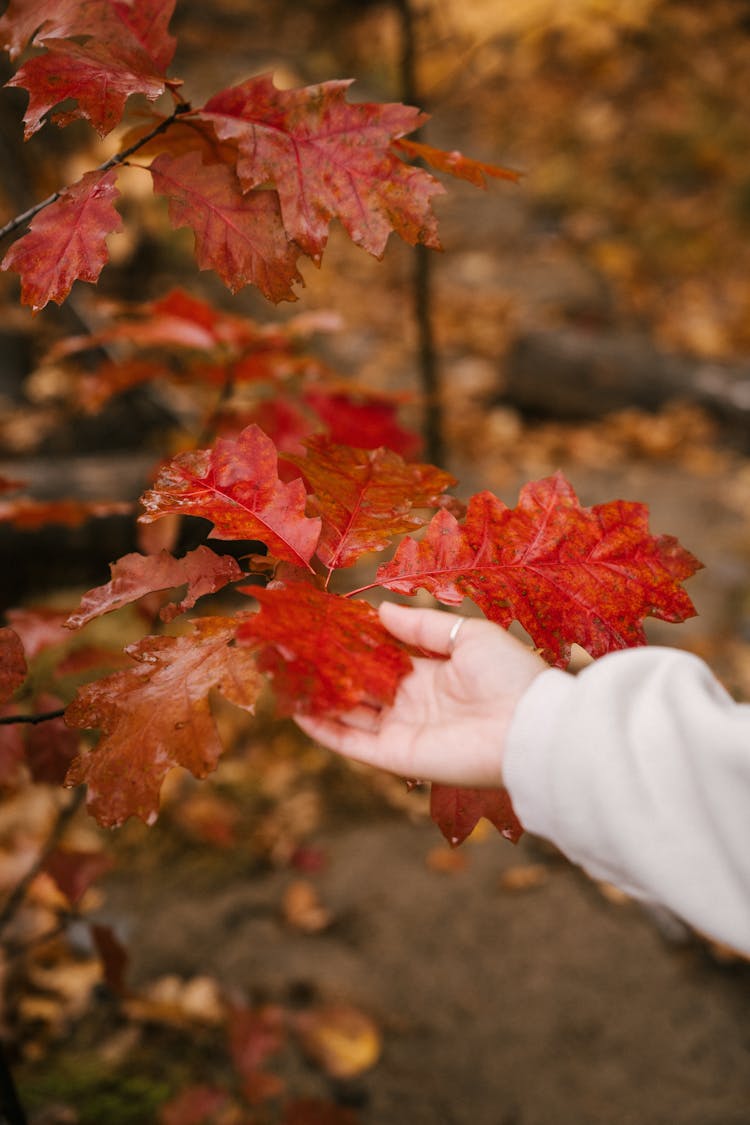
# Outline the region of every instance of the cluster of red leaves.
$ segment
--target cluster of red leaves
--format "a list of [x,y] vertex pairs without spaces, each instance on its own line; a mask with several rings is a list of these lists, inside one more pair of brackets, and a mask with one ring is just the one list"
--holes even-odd
[[[242,609],[231,617],[200,617],[183,636],[149,636],[126,649],[131,665],[82,688],[65,713],[69,727],[101,730],[98,747],[77,757],[68,771],[67,784],[88,783],[90,809],[102,824],[117,825],[133,814],[151,823],[157,815],[161,782],[170,768],[181,764],[200,778],[216,766],[221,750],[208,699],[212,690],[250,712],[267,677],[282,713],[339,714],[359,705],[388,706],[411,667],[411,653],[384,630],[370,604],[329,590],[332,576],[401,539],[393,558],[379,567],[369,587],[410,595],[425,588],[444,604],[457,605],[467,596],[500,626],[519,620],[549,662],[564,667],[574,642],[596,655],[645,642],[643,619],[649,615],[680,622],[694,612],[681,584],[700,564],[672,538],[650,536],[644,506],[620,501],[582,508],[569,484],[559,475],[525,486],[514,510],[486,491],[471,498],[461,521],[449,511],[461,507],[447,495],[454,479],[434,466],[407,462],[389,449],[360,450],[316,434],[305,443],[305,454],[282,458],[294,479],[281,479],[275,443],[254,424],[234,438],[220,438],[212,448],[179,454],[163,467],[142,500],[146,524],[170,515],[201,517],[213,525],[208,538],[265,544],[268,586],[244,585],[237,588],[257,601],[259,610]],[[185,597],[162,608],[162,620],[173,620],[203,597],[249,576],[236,561],[203,545],[179,559],[167,553],[127,555],[112,566],[111,582],[87,593],[66,623],[71,629],[156,591],[186,587]],[[436,785],[432,799],[433,816],[451,843],[464,838],[484,815],[515,840],[521,831],[505,792],[458,790]],[[6,695],[22,678],[22,652],[11,630],[4,630]]]
[[[319,262],[333,221],[338,220],[355,243],[379,258],[393,230],[409,243],[440,247],[431,199],[444,190],[429,172],[407,162],[413,157],[483,187],[486,175],[514,179],[514,173],[402,139],[426,120],[418,109],[397,104],[348,103],[348,81],[336,81],[294,90],[278,90],[269,75],[255,77],[217,93],[197,110],[177,98],[182,82],[167,76],[175,45],[167,30],[175,0],[61,0],[12,0],[0,22],[0,43],[15,59],[30,46],[36,50],[9,81],[29,91],[25,136],[32,136],[59,102],[74,99],[74,109],[51,116],[58,126],[83,117],[104,137],[120,124],[128,97],[139,93],[154,102],[167,92],[175,101],[172,115],[155,114],[129,138],[126,154],[149,158],[154,191],[166,198],[171,226],[192,228],[199,268],[215,270],[233,292],[252,283],[274,302],[295,299],[294,285],[303,282],[297,264],[302,255]],[[29,231],[12,246],[0,265],[21,274],[23,301],[35,310],[66,298],[75,279],[96,282],[107,259],[106,237],[119,228],[117,167],[125,157],[122,153],[68,187],[31,222]]]
[[[91,414],[100,410],[115,396],[145,383],[189,391],[191,431],[235,434],[251,422],[261,426],[282,453],[304,453],[303,441],[322,429],[337,443],[371,449],[384,446],[410,459],[419,450],[419,437],[399,424],[398,411],[406,396],[378,392],[340,377],[327,365],[304,349],[312,332],[331,332],[340,326],[332,313],[302,314],[281,324],[263,326],[218,309],[208,302],[177,289],[154,301],[120,307],[104,328],[89,335],[64,338],[52,348],[46,359],[67,371],[73,407]],[[6,508],[0,496],[0,520]],[[7,511],[22,512],[8,502]],[[106,351],[111,358],[100,360]]]

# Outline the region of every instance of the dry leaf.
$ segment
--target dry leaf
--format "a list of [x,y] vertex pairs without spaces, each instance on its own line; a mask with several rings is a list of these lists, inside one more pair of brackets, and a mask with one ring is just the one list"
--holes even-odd
[[304,1053],[330,1077],[338,1079],[354,1078],[374,1066],[380,1057],[382,1046],[380,1031],[372,1019],[360,1010],[352,1006],[342,1004],[328,1006],[296,1014],[293,1025]]
[[327,928],[332,923],[332,914],[321,902],[317,890],[312,883],[307,880],[300,879],[294,881],[287,887],[282,900],[282,911],[284,919],[291,926],[306,933],[317,933]]

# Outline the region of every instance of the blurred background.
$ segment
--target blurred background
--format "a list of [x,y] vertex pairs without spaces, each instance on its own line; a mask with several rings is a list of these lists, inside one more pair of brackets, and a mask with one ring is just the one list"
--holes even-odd
[[[78,285],[67,305],[33,318],[18,306],[14,278],[1,275],[0,474],[27,481],[37,499],[135,500],[164,448],[179,448],[185,419],[173,397],[153,386],[120,396],[94,417],[80,413],[64,368],[41,359],[55,338],[98,324],[97,301],[154,299],[175,285],[260,322],[284,321],[301,311],[336,310],[343,326],[312,345],[336,372],[385,394],[407,395],[402,422],[417,429],[431,411],[443,464],[459,477],[461,496],[489,487],[512,506],[520,484],[563,468],[585,505],[620,498],[649,504],[652,532],[676,535],[706,566],[688,585],[699,615],[682,626],[649,623],[649,639],[699,652],[738,698],[750,699],[750,65],[750,4],[741,0],[426,0],[218,0],[210,6],[179,0],[172,26],[180,44],[173,68],[194,105],[250,74],[272,72],[279,87],[353,77],[352,100],[415,101],[432,115],[423,139],[523,173],[519,184],[492,183],[486,192],[452,181],[437,205],[444,251],[418,266],[415,251],[392,238],[382,263],[369,258],[335,231],[320,270],[306,266],[298,304],[275,309],[249,289],[232,298],[217,279],[194,269],[190,237],[174,236],[143,172],[123,174],[125,230],[111,240],[113,261],[96,290]],[[23,1094],[38,1125],[207,1122],[349,1125],[744,1125],[750,1120],[750,969],[730,951],[711,946],[666,915],[646,913],[612,888],[595,886],[540,841],[525,839],[514,849],[483,824],[462,850],[450,852],[427,817],[427,798],[393,779],[334,761],[284,724],[243,725],[234,714],[221,714],[231,751],[209,783],[171,777],[157,828],[130,824],[106,844],[85,817],[70,830],[83,850],[113,849],[117,864],[86,904],[128,948],[127,997],[108,991],[86,939],[50,950],[17,977],[8,962],[5,1027],[21,1062]],[[82,589],[107,580],[106,563],[136,545],[131,518],[115,517],[76,528],[3,529],[3,604],[74,604]],[[0,100],[3,213],[10,217],[103,158],[85,129],[52,130],[21,146],[22,92],[7,89]],[[241,1042],[260,1052],[278,1021],[293,1029],[294,1046],[267,1052],[287,1099],[308,1099],[295,1111],[233,1095],[197,1117],[197,1084],[234,1089]],[[48,797],[36,795],[32,807],[11,796],[0,815],[2,885],[12,885],[22,844],[31,854],[55,817]],[[439,387],[426,396],[419,357],[426,330]],[[416,276],[428,296],[429,326],[413,315]],[[126,615],[114,627],[128,640],[139,624]],[[188,1090],[173,1120],[158,1108]],[[31,905],[54,912],[42,885]],[[239,1009],[259,1017],[238,1031]]]

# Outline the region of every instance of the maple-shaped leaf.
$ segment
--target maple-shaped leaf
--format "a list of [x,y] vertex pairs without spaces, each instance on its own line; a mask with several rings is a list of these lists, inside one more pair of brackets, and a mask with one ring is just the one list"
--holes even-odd
[[220,556],[202,544],[182,558],[175,558],[165,550],[155,555],[127,554],[110,566],[111,581],[84,594],[77,612],[69,616],[66,623],[69,629],[80,628],[95,618],[129,604],[150,593],[187,585],[186,595],[181,601],[164,607],[160,612],[161,619],[167,622],[194,606],[199,597],[213,593],[241,577],[243,572],[232,556]]
[[4,626],[0,631],[0,703],[7,701],[23,683],[26,677],[27,669],[23,645],[21,639],[13,629]]
[[392,703],[399,681],[411,670],[412,662],[407,650],[384,629],[375,610],[371,606],[322,591],[310,584],[294,582],[264,589],[246,588],[262,605],[258,613],[242,619],[237,630],[238,642],[263,646],[258,665],[272,676],[279,710],[285,713],[294,711],[317,715],[344,712],[360,705],[380,706]]
[[331,219],[338,218],[354,242],[378,257],[382,256],[390,232],[394,230],[407,242],[439,247],[435,217],[431,209],[431,198],[444,190],[434,178],[420,169],[405,164],[390,150],[391,141],[418,128],[425,119],[418,109],[397,104],[350,104],[345,100],[350,81],[334,81],[294,90],[278,90],[269,75],[262,75],[216,94],[207,102],[198,116],[213,123],[218,138],[238,143],[237,173],[245,191],[269,182],[279,193],[283,223],[289,237],[311,258],[319,258],[325,246]]
[[121,219],[112,202],[119,194],[116,185],[116,169],[103,172],[95,171],[87,173],[75,184],[65,190],[60,199],[48,206],[31,221],[29,231],[11,246],[0,264],[2,270],[11,269],[20,274],[22,285],[22,302],[37,312],[51,300],[61,305],[76,280],[96,282],[108,258],[106,236],[122,227]]
[[170,222],[175,229],[186,226],[194,231],[196,258],[200,269],[213,269],[233,293],[249,284],[255,284],[270,301],[296,300],[292,285],[303,280],[296,266],[299,250],[288,240],[281,222],[278,197],[275,191],[257,191],[244,196],[233,170],[221,164],[204,165],[198,153],[190,152],[175,159],[165,154],[158,156],[150,166],[155,191],[168,197]]
[[214,523],[210,538],[262,540],[276,558],[311,569],[310,562],[320,535],[320,520],[306,517],[306,491],[300,479],[285,484],[279,479],[277,451],[272,441],[256,426],[250,425],[236,439],[220,438],[211,449],[180,454],[162,469],[153,487],[140,498],[146,512],[138,518],[143,522],[149,522],[169,514],[182,514],[202,517]]
[[457,150],[445,151],[423,143],[404,139],[394,141],[394,148],[409,157],[422,160],[437,170],[469,182],[475,186],[482,188],[486,188],[486,176],[518,183],[521,178],[520,173],[503,167],[481,162],[465,156]]
[[154,102],[165,90],[164,79],[154,72],[146,56],[112,49],[106,44],[95,41],[82,45],[72,41],[47,39],[47,51],[28,60],[9,81],[7,85],[25,88],[29,93],[29,103],[24,118],[26,140],[42,127],[44,115],[64,99],[77,100],[76,108],[56,115],[53,121],[60,126],[79,118],[87,119],[103,138],[121,122],[127,98],[134,94],[141,94]]
[[201,779],[217,766],[222,750],[210,708],[209,694],[213,688],[231,702],[252,713],[261,683],[251,652],[232,645],[236,623],[232,619],[204,618],[194,622],[194,635],[175,637],[147,637],[126,649],[136,666],[82,687],[67,710],[66,721],[71,727],[101,729],[102,736],[96,748],[75,759],[68,772],[66,785],[88,784],[88,808],[102,826],[119,826],[131,815],[153,824],[158,814],[160,787],[169,769],[181,765]]
[[423,587],[445,604],[458,604],[467,596],[491,619],[506,628],[515,618],[524,627],[546,660],[563,667],[568,662],[572,643],[577,643],[595,657],[611,651],[646,643],[642,623],[646,615],[677,623],[695,614],[694,606],[680,584],[702,565],[671,536],[655,537],[649,534],[647,506],[618,500],[584,509],[562,474],[525,485],[514,510],[487,491],[471,498],[463,526],[445,509],[436,514],[421,541],[403,539],[393,560],[378,570],[377,583],[397,592],[411,594]]
[[467,838],[481,818],[489,820],[504,837],[515,843],[523,833],[523,829],[513,809],[507,789],[469,789],[433,784],[431,788],[430,816],[451,846],[457,846]]
[[129,514],[132,510],[132,504],[128,502],[84,501],[69,500],[49,501],[38,501],[30,498],[23,497],[11,500],[0,500],[0,522],[7,522],[21,530],[32,531],[50,524],[57,524],[70,527],[78,527],[90,519]]
[[358,392],[330,391],[318,388],[305,390],[302,397],[324,424],[331,441],[364,449],[373,449],[384,446],[407,459],[417,455],[421,446],[421,438],[416,434],[401,427],[397,420],[398,403],[372,393]]
[[433,466],[404,462],[398,454],[384,448],[369,451],[332,443],[324,435],[315,435],[306,441],[306,454],[304,458],[292,455],[287,458],[297,465],[313,493],[311,508],[322,517],[322,531],[316,554],[328,569],[350,566],[366,552],[382,550],[391,544],[393,537],[423,525],[425,520],[414,512],[415,508],[437,507],[442,494],[457,482],[450,474]]

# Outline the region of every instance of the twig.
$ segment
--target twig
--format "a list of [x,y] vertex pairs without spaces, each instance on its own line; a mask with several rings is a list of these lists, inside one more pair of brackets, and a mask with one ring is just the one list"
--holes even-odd
[[61,717],[65,714],[65,707],[52,711],[28,715],[29,714],[23,714],[4,716],[0,717],[0,725],[11,725],[21,723],[31,724],[34,725]]
[[[180,115],[190,112],[191,106],[186,103],[180,103],[175,108],[172,113],[155,127],[152,131],[129,147],[91,170],[95,172],[103,172],[122,163],[151,140],[168,129]],[[33,218],[36,214],[62,197],[67,189],[67,187],[53,193],[49,196],[6,223],[0,230],[0,239],[12,233]]]
[[15,1082],[2,1049],[0,1049],[0,1125],[28,1125],[28,1119],[21,1104]]
[[70,801],[59,810],[56,820],[42,849],[35,861],[14,888],[0,911],[0,937],[11,922],[24,899],[29,887],[44,866],[50,854],[54,851],[83,800],[85,790],[81,787],[74,791]]
[[[421,242],[414,247],[415,258],[412,279],[413,305],[418,337],[419,372],[424,401],[423,432],[427,459],[433,464],[442,465],[445,461],[444,421],[442,406],[439,368],[433,321],[432,252]],[[401,32],[400,83],[402,100],[411,105],[422,105],[417,86],[416,69],[417,45],[414,13],[409,0],[393,0],[400,18]]]

